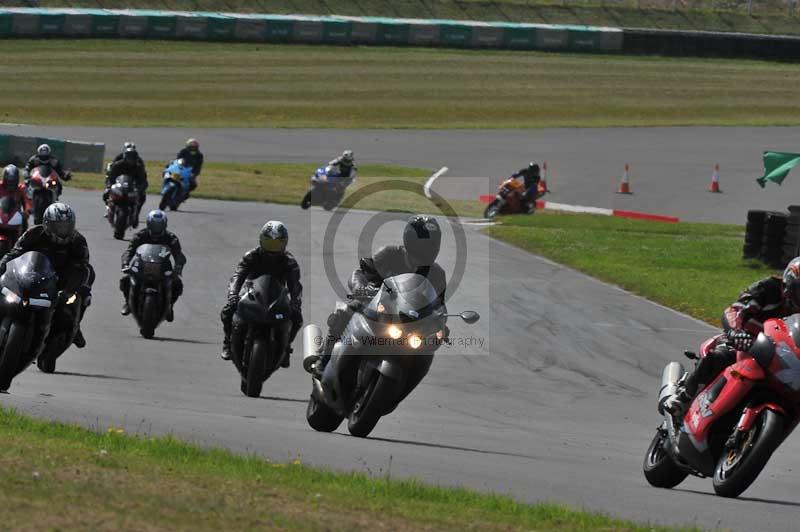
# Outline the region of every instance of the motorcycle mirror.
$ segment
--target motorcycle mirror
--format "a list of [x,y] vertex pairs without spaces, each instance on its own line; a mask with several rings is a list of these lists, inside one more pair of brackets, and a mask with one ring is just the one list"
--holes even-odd
[[479,314],[474,311],[464,311],[459,315],[464,322],[468,324],[473,324],[477,322],[480,318]]

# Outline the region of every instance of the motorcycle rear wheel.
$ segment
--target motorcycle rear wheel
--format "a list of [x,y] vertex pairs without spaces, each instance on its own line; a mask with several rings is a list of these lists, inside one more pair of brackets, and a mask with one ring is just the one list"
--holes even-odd
[[394,406],[392,402],[397,398],[399,383],[379,373],[375,372],[367,388],[357,400],[349,416],[348,423],[348,429],[351,435],[358,437],[366,437],[373,430],[380,418],[384,415]]
[[643,468],[644,476],[651,485],[655,487],[670,489],[681,483],[689,474],[677,466],[664,448],[664,445],[668,444],[668,436],[663,429],[658,429],[648,448],[644,459]]
[[311,191],[308,191],[303,198],[300,203],[301,209],[305,210],[309,208],[310,208],[311,204],[312,204]]
[[312,393],[307,406],[306,417],[307,421],[310,427],[319,432],[332,432],[338,428],[344,418],[337,413],[322,402],[316,399]]
[[0,359],[0,390],[7,390],[10,386],[12,380],[15,376],[24,347],[27,332],[25,327],[18,323],[12,323],[9,329]]
[[267,339],[259,338],[254,340],[247,368],[247,375],[245,389],[245,394],[249,397],[259,397],[261,393],[266,376],[267,370],[268,348],[269,344]]
[[713,482],[714,489],[717,494],[724,497],[736,497],[746,490],[756,479],[767,463],[773,453],[783,440],[784,430],[784,420],[780,415],[766,408],[761,412],[749,432],[743,435],[738,448],[727,450],[720,458],[714,473]]

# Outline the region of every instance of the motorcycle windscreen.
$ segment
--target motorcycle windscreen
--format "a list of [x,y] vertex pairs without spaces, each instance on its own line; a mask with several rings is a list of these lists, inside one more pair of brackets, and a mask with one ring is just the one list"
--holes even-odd
[[784,322],[788,328],[790,335],[792,338],[795,347],[800,347],[800,314],[794,314],[786,318],[784,318]]
[[367,306],[367,314],[372,319],[384,317],[394,322],[409,322],[423,319],[431,315],[440,308],[440,300],[436,291],[431,282],[424,276],[412,273],[406,273],[385,279],[379,292]]
[[31,297],[40,298],[45,296],[53,298],[56,287],[57,275],[49,259],[42,252],[30,251],[15,259],[8,262],[5,273],[2,278],[3,285],[18,295],[25,298]]
[[159,279],[163,276],[163,271],[171,269],[171,263],[169,263],[170,251],[168,247],[157,244],[143,244],[137,248],[136,253],[137,260],[142,273],[146,278]]
[[265,323],[289,319],[289,304],[288,291],[284,282],[278,278],[270,275],[263,275],[256,278],[245,281],[239,294],[240,298],[237,308],[237,313],[242,320],[255,323]]
[[134,184],[133,179],[131,176],[123,174],[116,178],[115,185],[119,185],[124,192],[128,193],[134,189]]
[[18,210],[17,201],[11,196],[5,196],[0,199],[0,213],[8,215]]

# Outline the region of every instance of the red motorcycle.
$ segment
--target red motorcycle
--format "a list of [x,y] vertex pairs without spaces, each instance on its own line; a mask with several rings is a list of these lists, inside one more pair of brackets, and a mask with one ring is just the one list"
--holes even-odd
[[8,253],[25,230],[25,217],[23,213],[24,206],[22,206],[11,196],[5,196],[0,199],[0,257]]
[[[712,477],[715,493],[725,497],[737,497],[752,484],[765,466],[772,454],[793,430],[800,418],[800,313],[783,319],[768,319],[748,353],[738,352],[736,361],[702,389],[678,424],[663,407],[666,400],[674,394],[687,375],[679,362],[670,362],[663,371],[658,409],[664,418],[646,453],[643,467],[645,477],[652,486],[672,489],[691,474],[700,477]],[[727,341],[725,334],[711,338],[702,344],[700,356],[705,357],[720,342]],[[686,352],[686,357],[697,359],[697,354]]]
[[33,169],[30,174],[26,183],[28,188],[28,192],[32,200],[33,208],[34,224],[41,224],[44,212],[48,206],[57,201],[61,193],[61,184],[57,173],[48,165],[40,165]]
[[[510,177],[501,183],[495,198],[486,208],[484,212],[484,218],[489,219],[494,219],[497,215],[508,214],[516,214],[521,213],[530,214],[535,211],[535,205],[527,205],[523,199],[523,195],[525,191],[525,185],[517,178]],[[537,192],[535,199],[543,197],[547,192],[546,185],[540,181],[537,187]]]

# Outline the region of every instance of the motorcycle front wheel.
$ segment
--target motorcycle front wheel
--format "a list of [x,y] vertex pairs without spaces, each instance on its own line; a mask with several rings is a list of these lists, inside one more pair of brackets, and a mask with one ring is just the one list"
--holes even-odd
[[247,374],[245,387],[245,394],[249,397],[259,397],[263,388],[263,384],[266,378],[268,353],[268,341],[263,338],[258,338],[253,341],[252,349],[247,368]]
[[120,208],[116,208],[114,211],[114,238],[118,240],[123,240],[125,233],[126,228],[127,230],[128,220],[128,214],[127,210]]
[[715,492],[719,495],[725,497],[736,497],[746,490],[756,479],[767,463],[773,453],[782,442],[784,430],[784,419],[778,414],[766,408],[761,412],[750,430],[739,438],[739,442],[735,448],[727,449],[720,458],[714,473],[713,484]]
[[307,210],[311,205],[312,204],[311,191],[308,191],[304,196],[301,201],[300,205],[302,210]]
[[25,340],[27,333],[26,327],[19,323],[13,321],[9,328],[0,358],[0,390],[7,390],[10,386],[12,379],[15,377],[22,353],[25,347]]
[[688,476],[687,472],[678,467],[666,451],[665,446],[669,444],[667,432],[660,428],[656,433],[648,448],[644,459],[643,468],[644,475],[646,479],[652,486],[662,488],[672,488],[678,485]]
[[393,402],[398,396],[399,383],[375,371],[366,388],[357,399],[348,419],[348,429],[351,435],[359,437],[366,437],[373,430],[380,418],[394,406]]
[[154,337],[155,329],[159,321],[160,317],[161,306],[155,294],[146,294],[142,307],[142,326],[140,330],[140,335],[146,339],[151,339]]
[[484,212],[484,218],[489,219],[494,219],[499,213],[501,208],[499,200],[495,199],[487,206]]

